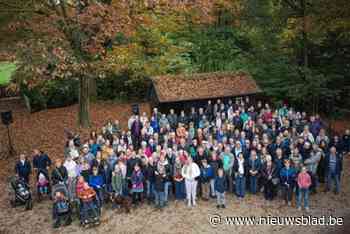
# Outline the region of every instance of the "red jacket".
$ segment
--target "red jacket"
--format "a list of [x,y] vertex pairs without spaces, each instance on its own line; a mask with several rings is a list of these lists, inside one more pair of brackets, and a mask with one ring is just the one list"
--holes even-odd
[[308,189],[311,185],[311,179],[310,175],[306,172],[300,172],[298,176],[297,181],[299,188]]

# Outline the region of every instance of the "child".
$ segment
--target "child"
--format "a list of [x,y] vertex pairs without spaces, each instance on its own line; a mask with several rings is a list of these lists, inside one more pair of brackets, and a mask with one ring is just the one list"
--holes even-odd
[[55,228],[59,228],[62,222],[65,225],[70,225],[72,221],[71,217],[71,213],[70,206],[68,201],[61,192],[56,192],[55,194],[53,208],[53,220],[54,222],[53,227]]
[[218,169],[218,175],[215,179],[214,187],[217,199],[217,208],[225,208],[225,193],[227,186],[227,182],[224,176],[224,173],[222,168]]
[[137,163],[134,167],[134,171],[132,173],[131,179],[132,189],[132,193],[133,201],[134,205],[136,205],[140,202],[142,198],[141,197],[144,189],[143,180],[143,173],[142,173],[139,165]]
[[154,189],[155,195],[155,200],[156,208],[162,209],[165,205],[165,186],[166,176],[164,172],[164,168],[162,167],[159,169],[160,170],[155,172],[155,185]]
[[302,166],[302,169],[297,178],[297,182],[299,187],[299,192],[297,198],[297,206],[298,210],[301,210],[301,201],[303,196],[304,202],[304,207],[307,212],[309,211],[309,204],[308,206],[309,200],[309,188],[311,185],[311,178],[309,174],[307,172],[307,168],[304,166]]
[[37,181],[38,189],[40,194],[47,194],[48,192],[48,188],[49,182],[45,175],[43,174],[45,173],[40,172],[38,176],[38,183]]
[[203,159],[202,162],[201,174],[200,176],[202,192],[202,196],[203,200],[207,201],[209,200],[210,192],[210,181],[214,176],[214,172],[212,167],[208,164],[206,159]]

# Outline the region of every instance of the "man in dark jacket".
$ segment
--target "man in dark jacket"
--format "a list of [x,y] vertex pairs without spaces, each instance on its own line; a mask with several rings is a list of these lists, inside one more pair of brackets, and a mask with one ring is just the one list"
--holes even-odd
[[172,130],[176,130],[178,119],[177,121],[177,116],[174,111],[174,109],[170,109],[170,113],[168,114],[167,118],[169,122],[170,126]]
[[342,159],[341,155],[337,152],[337,150],[335,146],[330,147],[330,152],[326,155],[325,160],[325,173],[327,180],[327,190],[328,192],[331,188],[331,184],[333,180],[335,184],[335,194],[338,194],[340,190],[340,178],[342,170]]
[[43,152],[36,149],[33,152],[34,155],[33,160],[33,166],[38,177],[38,173],[41,171],[47,174],[48,174],[49,169],[51,165],[51,160],[48,155]]
[[140,147],[141,139],[141,131],[143,127],[138,115],[136,115],[134,120],[131,126],[131,132],[133,144],[135,149],[138,149]]
[[258,186],[257,185],[258,178],[260,175],[261,164],[260,159],[257,158],[257,154],[255,150],[252,150],[251,153],[250,158],[248,162],[249,176],[250,191],[252,194],[256,194]]
[[29,183],[29,179],[31,172],[31,165],[29,161],[30,160],[27,160],[25,155],[21,153],[19,161],[17,162],[15,167],[15,171],[19,178],[23,179],[26,183]]
[[211,122],[213,119],[213,106],[211,100],[209,100],[207,106],[205,110],[205,114],[207,117],[209,122]]

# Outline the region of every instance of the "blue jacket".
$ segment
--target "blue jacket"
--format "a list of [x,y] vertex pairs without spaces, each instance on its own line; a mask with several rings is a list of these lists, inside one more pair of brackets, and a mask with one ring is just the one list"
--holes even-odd
[[99,144],[92,144],[90,147],[90,151],[95,157],[97,153],[97,152],[101,150],[101,148]]
[[288,169],[285,167],[283,167],[280,172],[280,177],[282,186],[283,185],[285,185],[285,183],[290,184],[288,185],[293,186],[295,183],[297,174],[295,169],[293,167],[289,167],[289,169]]
[[[335,173],[336,175],[340,175],[342,170],[342,158],[340,154],[338,153],[336,156],[336,162]],[[330,157],[330,153],[328,153],[327,155],[326,153],[325,160],[325,175],[328,175],[329,171],[329,165]]]
[[213,169],[209,164],[208,167],[204,168],[203,166],[200,170],[201,172],[200,176],[201,180],[202,183],[206,183],[210,181],[210,179],[214,178],[214,171]]
[[89,178],[89,185],[95,189],[100,188],[102,188],[104,184],[103,176],[99,175],[90,175]]
[[219,192],[220,193],[224,193],[226,191],[227,187],[227,182],[224,176],[222,177],[217,176],[215,179],[214,187],[215,191]]

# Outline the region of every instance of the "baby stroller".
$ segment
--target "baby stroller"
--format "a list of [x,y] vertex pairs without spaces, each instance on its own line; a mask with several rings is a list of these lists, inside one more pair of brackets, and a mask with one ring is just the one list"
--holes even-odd
[[79,200],[76,195],[75,188],[76,180],[73,181],[69,183],[59,183],[52,186],[52,191],[51,196],[53,200],[54,198],[54,197],[57,192],[61,192],[69,202],[71,211],[73,213],[77,213],[77,214],[79,218]]
[[33,206],[32,197],[29,185],[22,179],[15,176],[9,179],[9,191],[10,203],[12,207],[15,207],[19,205],[24,205],[26,210],[31,210]]
[[54,228],[58,228],[61,224],[66,225],[66,226],[71,224],[72,220],[72,212],[71,205],[68,198],[69,198],[68,190],[66,189],[64,184],[58,184],[53,187],[52,193],[53,195],[53,202],[54,200],[53,207],[53,213],[52,211],[54,223],[53,226]]
[[50,182],[48,174],[44,171],[39,171],[37,181],[37,197],[39,202],[41,201],[43,197],[48,196],[50,193]]

